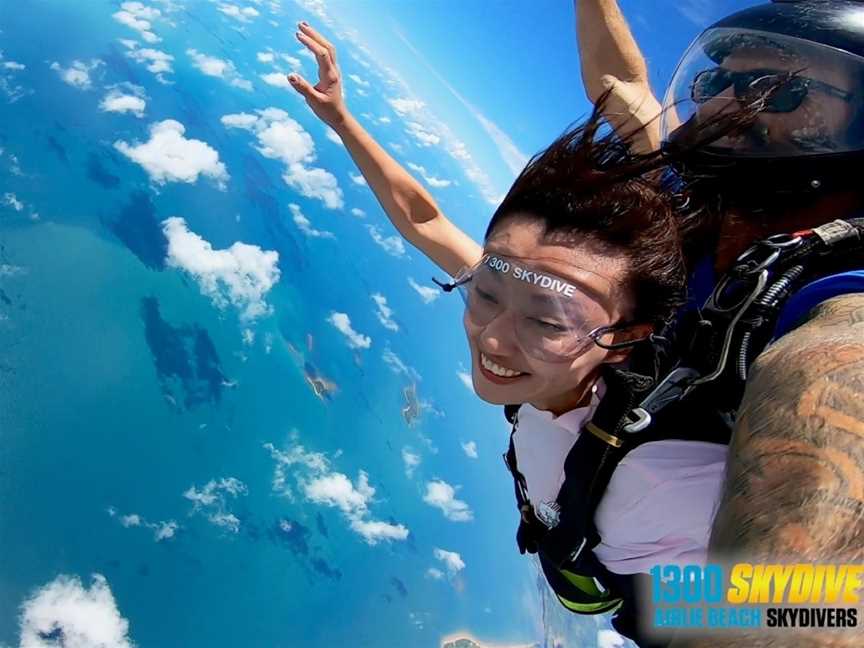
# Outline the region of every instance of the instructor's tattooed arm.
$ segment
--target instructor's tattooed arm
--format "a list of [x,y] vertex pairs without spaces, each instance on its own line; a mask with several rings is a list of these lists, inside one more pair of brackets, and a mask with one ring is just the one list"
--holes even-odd
[[[777,341],[758,358],[750,377],[732,442],[723,497],[715,520],[711,543],[711,560],[737,562],[864,563],[864,293],[830,299],[812,310],[807,322]],[[674,644],[691,648],[736,646],[771,647],[804,646],[820,648],[861,645],[860,628],[854,631],[809,633],[802,629],[770,635],[759,632],[721,636]]]

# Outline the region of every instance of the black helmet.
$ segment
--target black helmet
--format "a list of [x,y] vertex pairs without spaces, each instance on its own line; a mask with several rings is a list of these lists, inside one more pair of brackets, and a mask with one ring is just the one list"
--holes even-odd
[[864,2],[849,0],[775,0],[769,4],[752,7],[721,20],[709,27],[692,43],[676,69],[665,98],[662,125],[664,144],[671,153],[712,116],[738,110],[744,106],[759,106],[759,112],[750,125],[687,154],[677,160],[684,175],[711,175],[725,179],[724,189],[737,187],[745,193],[783,191],[837,190],[861,186],[859,163],[864,162]]

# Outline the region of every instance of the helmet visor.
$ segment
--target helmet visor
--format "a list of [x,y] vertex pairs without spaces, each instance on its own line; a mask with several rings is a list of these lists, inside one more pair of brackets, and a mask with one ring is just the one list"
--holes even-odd
[[612,330],[606,310],[588,288],[578,286],[570,280],[525,264],[512,258],[496,255],[485,255],[478,265],[460,272],[455,281],[465,302],[467,315],[472,324],[482,328],[507,313],[515,338],[526,355],[548,362],[564,361],[580,355],[598,338]]
[[672,142],[715,117],[752,105],[761,107],[752,126],[714,141],[708,150],[737,157],[788,157],[856,151],[864,149],[864,130],[861,126],[861,82],[864,77],[864,58],[837,49],[786,35],[751,30],[715,28],[706,31],[690,46],[676,70],[664,101],[662,128],[664,140]]

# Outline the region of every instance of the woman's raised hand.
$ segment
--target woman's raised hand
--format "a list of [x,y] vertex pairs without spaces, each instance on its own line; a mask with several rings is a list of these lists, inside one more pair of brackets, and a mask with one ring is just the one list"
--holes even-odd
[[288,75],[288,79],[294,89],[301,94],[315,114],[328,125],[334,128],[344,121],[347,113],[342,94],[342,84],[340,71],[336,63],[336,54],[335,47],[307,23],[301,22],[295,35],[300,42],[315,55],[318,66],[318,82],[314,87],[299,74],[293,73]]

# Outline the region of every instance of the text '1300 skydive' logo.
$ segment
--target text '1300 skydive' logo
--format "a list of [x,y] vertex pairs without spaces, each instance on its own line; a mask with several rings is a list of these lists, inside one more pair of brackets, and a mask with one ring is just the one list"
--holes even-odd
[[728,568],[715,564],[700,566],[657,565],[651,569],[651,597],[655,607],[652,625],[656,628],[687,629],[712,628],[856,628],[858,624],[858,606],[861,601],[861,589],[864,582],[864,564],[763,564],[737,563]]

